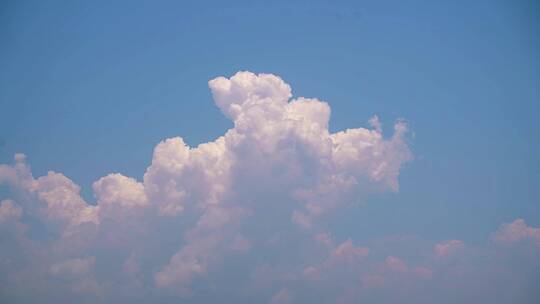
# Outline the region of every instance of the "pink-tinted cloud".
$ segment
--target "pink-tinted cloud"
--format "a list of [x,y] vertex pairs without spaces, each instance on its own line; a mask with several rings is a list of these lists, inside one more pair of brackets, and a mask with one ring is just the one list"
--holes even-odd
[[385,268],[386,269],[393,272],[406,272],[408,269],[408,267],[404,261],[399,258],[392,256],[388,256],[390,257],[387,257],[384,264]]
[[503,224],[495,234],[493,238],[496,243],[501,244],[509,245],[524,241],[530,241],[540,247],[540,228],[532,227],[527,225],[523,219],[517,219],[511,223]]
[[[480,258],[468,253],[462,241],[452,240],[429,244],[415,252],[415,238],[399,237],[399,245],[373,244],[365,239],[343,239],[327,220],[332,214],[371,192],[399,190],[398,178],[403,164],[413,159],[406,139],[407,125],[401,121],[395,123],[393,136],[383,137],[381,121],[375,115],[369,122],[372,128],[354,128],[332,133],[329,129],[331,109],[329,103],[313,98],[292,98],[292,87],[276,75],[240,72],[229,78],[219,77],[208,82],[216,105],[231,121],[234,126],[215,140],[191,147],[180,137],[164,139],[154,149],[150,164],[141,181],[115,172],[100,178],[92,185],[95,202],[84,201],[80,186],[63,174],[52,171],[35,178],[24,154],[16,154],[12,165],[0,165],[0,186],[7,185],[14,199],[3,199],[0,204],[0,218],[3,246],[0,251],[0,278],[5,285],[0,292],[25,300],[25,287],[62,299],[64,291],[93,293],[102,297],[93,302],[110,302],[126,296],[138,297],[136,302],[167,302],[177,296],[188,298],[187,302],[217,290],[240,298],[246,295],[250,302],[291,303],[377,302],[380,297],[389,302],[427,290],[464,294],[487,290],[486,294],[497,292],[489,288],[493,277],[501,276],[503,282],[510,282],[506,277],[531,278],[509,266],[497,255],[485,248],[478,250]],[[499,244],[513,244],[524,240],[540,245],[540,229],[528,226],[519,218],[512,223],[503,225],[493,238]],[[22,226],[21,222],[30,225],[38,223],[29,234],[25,229],[7,229]],[[462,259],[440,260],[456,255],[460,250]],[[234,271],[234,276],[223,275],[227,271]],[[432,299],[424,299],[423,303],[434,303]],[[447,286],[465,286],[458,290]],[[475,274],[474,280],[465,280]]]
[[287,289],[282,289],[274,295],[272,297],[270,301],[269,300],[269,304],[289,304],[294,303],[294,298],[292,293]]
[[459,240],[450,240],[435,245],[433,249],[434,252],[437,258],[445,258],[453,255],[465,247],[463,241]]
[[6,223],[9,221],[18,221],[20,218],[22,214],[22,209],[16,205],[13,201],[14,200],[7,199],[0,202],[0,224],[2,223]]
[[353,264],[357,263],[369,255],[369,248],[365,247],[358,247],[353,244],[351,239],[347,239],[347,240],[339,245],[331,252],[330,257],[328,261],[329,264],[337,264],[344,263]]

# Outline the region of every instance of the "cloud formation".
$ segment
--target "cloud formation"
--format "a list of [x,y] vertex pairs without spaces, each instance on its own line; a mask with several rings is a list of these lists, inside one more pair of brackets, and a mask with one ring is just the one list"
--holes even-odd
[[[181,137],[167,138],[155,146],[151,162],[141,181],[116,173],[108,174],[92,184],[95,202],[85,202],[80,193],[81,188],[63,174],[52,171],[41,177],[34,177],[24,154],[16,154],[13,163],[0,165],[0,186],[8,186],[10,197],[0,202],[0,224],[3,238],[0,256],[2,297],[8,300],[35,303],[61,301],[90,302],[129,302],[134,301],[168,303],[179,298],[192,303],[216,302],[210,295],[229,296],[232,302],[301,303],[347,303],[378,296],[381,291],[394,290],[383,297],[402,296],[405,288],[420,289],[431,281],[436,286],[453,272],[444,260],[429,257],[447,257],[467,249],[459,239],[433,245],[423,261],[408,261],[397,252],[383,255],[377,245],[358,244],[351,239],[335,240],[326,224],[327,217],[347,207],[351,202],[372,193],[399,190],[398,176],[404,164],[413,158],[406,140],[407,126],[403,121],[396,121],[391,137],[383,137],[382,126],[376,115],[369,120],[371,128],[357,128],[331,133],[328,128],[331,110],[326,102],[311,98],[293,98],[291,87],[276,75],[239,72],[230,78],[218,77],[208,82],[217,107],[235,124],[216,140],[190,148]],[[511,243],[524,239],[538,240],[538,229],[526,225],[522,219],[502,227],[495,237],[496,243]],[[32,288],[29,294],[24,287]]]
[[460,250],[463,249],[464,245],[463,241],[459,240],[449,240],[435,245],[434,248],[435,255],[440,258],[445,258],[450,256],[454,254]]
[[531,227],[527,225],[523,219],[517,219],[511,223],[502,225],[499,230],[495,233],[494,237],[494,241],[500,244],[510,245],[521,242],[531,242],[540,247],[540,228]]

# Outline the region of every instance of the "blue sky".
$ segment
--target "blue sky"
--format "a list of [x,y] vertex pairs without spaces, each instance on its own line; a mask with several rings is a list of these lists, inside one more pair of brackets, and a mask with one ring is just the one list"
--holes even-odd
[[[158,142],[180,135],[190,147],[215,140],[234,125],[215,105],[207,81],[222,76],[229,78],[239,71],[276,74],[292,87],[292,94],[326,101],[331,106],[330,132],[352,128],[369,128],[368,119],[377,114],[387,138],[392,137],[394,121],[404,118],[410,131],[406,140],[414,158],[399,170],[399,192],[385,191],[356,198],[346,211],[324,223],[337,239],[365,243],[388,236],[413,235],[430,242],[458,239],[474,246],[485,246],[499,226],[522,217],[530,227],[540,227],[540,152],[538,114],[540,110],[540,63],[539,6],[533,1],[312,1],[241,2],[195,1],[132,2],[4,1],[0,6],[0,164],[11,164],[14,153],[24,153],[35,177],[45,175],[50,169],[63,174],[82,187],[81,196],[90,204],[97,203],[91,184],[110,173],[119,173],[142,181]],[[14,195],[8,186],[0,185],[0,200]]]

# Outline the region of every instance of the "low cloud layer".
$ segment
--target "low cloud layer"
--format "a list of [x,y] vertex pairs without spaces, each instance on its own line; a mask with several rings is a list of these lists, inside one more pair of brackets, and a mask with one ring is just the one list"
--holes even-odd
[[[425,246],[426,241],[397,238],[393,241],[401,246],[418,250],[418,259],[408,260],[396,252],[386,252],[381,243],[357,244],[353,239],[335,240],[326,219],[350,207],[351,203],[372,194],[399,189],[398,177],[404,164],[413,159],[407,141],[407,125],[401,121],[395,122],[392,136],[384,137],[379,119],[375,116],[369,121],[371,129],[359,128],[332,133],[328,130],[331,108],[326,102],[310,98],[292,98],[291,87],[276,75],[240,72],[229,78],[219,77],[208,82],[216,105],[235,125],[214,141],[190,148],[181,137],[165,139],[155,147],[152,160],[141,182],[116,172],[103,177],[93,183],[94,202],[86,202],[80,195],[80,187],[61,173],[51,172],[44,176],[34,177],[25,155],[16,153],[13,163],[0,165],[0,186],[8,186],[10,197],[1,198],[0,217],[2,236],[0,259],[1,298],[9,302],[46,303],[73,301],[81,303],[140,302],[168,303],[172,302],[201,303],[230,302],[245,303],[355,303],[360,300],[382,303],[396,302],[434,303],[434,290],[442,295],[455,290],[448,302],[473,302],[479,295],[498,303],[511,303],[497,296],[500,283],[511,277],[518,278],[506,286],[507,292],[535,298],[523,283],[532,277],[530,266],[539,266],[540,229],[528,226],[521,219],[502,225],[485,248],[470,247],[461,240],[448,240]],[[515,249],[518,242],[527,248]],[[425,287],[433,291],[426,295]]]

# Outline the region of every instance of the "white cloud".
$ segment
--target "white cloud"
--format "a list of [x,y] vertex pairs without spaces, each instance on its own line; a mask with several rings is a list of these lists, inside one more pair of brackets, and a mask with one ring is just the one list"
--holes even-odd
[[[398,238],[396,247],[388,246],[389,241],[361,246],[350,238],[335,241],[327,216],[371,192],[399,190],[398,178],[403,164],[412,159],[406,139],[407,125],[398,120],[390,137],[383,137],[381,121],[375,116],[368,121],[372,129],[358,128],[331,133],[328,128],[331,111],[329,104],[321,100],[299,97],[292,100],[292,88],[276,75],[240,72],[230,78],[220,77],[208,82],[216,105],[235,125],[216,140],[190,148],[180,137],[165,139],[156,146],[142,181],[116,173],[105,175],[93,184],[95,205],[82,199],[79,186],[63,174],[54,172],[35,178],[23,154],[16,154],[12,165],[0,165],[0,185],[7,185],[14,200],[7,199],[0,201],[0,223],[2,227],[2,247],[0,251],[0,278],[5,285],[0,292],[29,303],[48,298],[81,303],[76,295],[92,293],[96,296],[89,302],[171,302],[171,296],[189,297],[190,302],[205,302],[204,296],[215,294],[247,299],[251,302],[290,303],[297,302],[322,303],[393,302],[424,290],[446,291],[466,297],[477,292],[482,295],[497,294],[499,289],[485,287],[497,279],[508,289],[521,290],[529,269],[534,269],[537,251],[528,251],[521,256],[499,254],[500,247],[472,251],[457,239],[421,247],[411,256],[405,248],[418,240],[414,238]],[[540,230],[519,219],[502,226],[493,238],[497,244],[514,244],[527,241],[540,245]],[[514,267],[517,259],[525,261],[526,267]],[[460,251],[460,259],[433,259],[453,256]],[[430,298],[419,298],[415,303],[431,303]],[[67,290],[75,297],[68,300],[64,297]],[[36,294],[29,298],[28,290],[35,290]]]
[[[331,111],[329,104],[316,98],[293,97],[291,87],[275,75],[240,72],[230,78],[220,77],[208,82],[216,105],[234,123],[234,127],[215,140],[191,148],[179,137],[165,139],[155,147],[151,162],[141,181],[116,173],[106,175],[92,184],[96,202],[85,202],[77,184],[61,173],[51,172],[35,179],[24,154],[15,154],[13,164],[0,166],[0,186],[7,185],[10,198],[0,201],[1,246],[0,251],[0,294],[21,303],[64,302],[176,302],[171,296],[187,297],[186,302],[208,302],[208,296],[232,302],[227,296],[247,302],[288,303],[318,303],[399,302],[430,303],[437,302],[429,294],[463,303],[492,302],[530,291],[539,268],[540,228],[528,226],[522,218],[503,226],[492,236],[496,244],[533,243],[520,253],[515,246],[476,248],[459,240],[451,240],[411,249],[416,238],[401,238],[396,246],[387,246],[393,240],[373,244],[348,238],[337,242],[332,232],[327,216],[371,192],[399,190],[398,177],[404,164],[412,158],[406,139],[407,125],[398,120],[390,137],[383,136],[382,124],[376,115],[369,120],[370,128],[357,128],[331,133],[328,128]],[[445,259],[459,253],[459,259]]]
[[241,213],[234,210],[225,209],[218,207],[211,207],[207,211],[199,220],[194,228],[186,232],[185,238],[186,243],[176,254],[172,256],[168,264],[156,274],[154,279],[157,287],[167,289],[178,295],[185,296],[191,294],[190,284],[194,278],[207,272],[208,265],[219,256],[218,248],[225,247],[227,238],[230,233],[228,233],[227,225],[231,224],[237,220]]
[[64,234],[70,234],[78,226],[84,223],[90,222],[97,224],[98,220],[96,207],[88,204],[84,201],[80,195],[80,187],[74,183],[68,178],[61,174],[50,171],[44,176],[34,179],[30,169],[26,162],[26,155],[17,153],[14,157],[15,162],[14,166],[0,165],[0,184],[5,183],[12,187],[15,191],[24,193],[24,197],[33,196],[43,204],[34,204],[28,205],[28,211],[32,214],[37,214],[47,220],[60,223],[65,227]]
[[[406,128],[402,122],[396,124],[394,136],[389,140],[384,139],[380,130],[352,129],[334,134],[328,132],[330,109],[327,103],[314,99],[299,98],[289,101],[291,94],[290,86],[274,75],[240,72],[229,79],[220,77],[209,82],[217,106],[234,121],[234,128],[215,141],[193,148],[187,147],[181,138],[168,139],[156,146],[152,163],[145,174],[144,185],[149,199],[158,205],[162,214],[174,216],[186,210],[200,210],[203,214],[202,219],[219,210],[219,217],[215,228],[209,227],[199,241],[192,240],[171,259],[170,264],[156,275],[156,285],[161,286],[189,282],[193,274],[206,273],[208,251],[213,252],[225,237],[219,219],[231,217],[233,204],[247,210],[253,210],[258,202],[253,200],[250,189],[264,193],[283,192],[285,198],[275,204],[290,204],[280,208],[294,209],[299,203],[304,205],[304,210],[292,210],[290,215],[294,222],[305,228],[311,227],[313,219],[347,201],[358,185],[366,180],[376,187],[386,187],[391,190],[397,190],[397,175],[402,164],[410,159],[410,153],[403,138]],[[200,221],[198,226],[209,226]],[[274,176],[268,176],[273,172],[279,172]]]
[[110,207],[117,205],[122,208],[142,207],[147,205],[148,201],[145,194],[143,185],[132,178],[126,177],[120,174],[110,174],[95,182],[93,185],[94,193],[98,200],[98,204],[101,208]]
[[33,181],[30,191],[36,193],[39,199],[47,204],[46,213],[49,218],[67,223],[68,225],[72,226],[87,222],[92,222],[97,223],[96,208],[87,204],[80,195],[80,187],[74,183],[68,178],[61,174],[50,171],[47,175],[40,177]]
[[148,207],[149,203],[145,191],[143,184],[138,182],[134,179],[117,173],[115,174],[110,174],[93,183],[93,187],[94,195],[97,199],[97,207],[99,219],[108,218],[114,220],[122,220],[126,218],[135,216],[138,213],[143,212],[145,207]]
[[[84,277],[77,283],[81,290],[113,286],[123,277],[131,280],[130,286],[143,290],[156,288],[182,296],[193,295],[193,285],[215,270],[227,254],[246,254],[264,245],[257,241],[272,239],[277,229],[288,229],[289,235],[305,235],[299,227],[315,232],[326,214],[369,192],[398,191],[398,178],[402,165],[412,158],[406,140],[407,125],[399,120],[394,126],[394,134],[388,138],[383,137],[381,124],[376,116],[369,121],[374,129],[357,128],[331,133],[328,128],[331,111],[329,104],[317,99],[300,97],[293,99],[291,87],[276,75],[240,72],[229,78],[219,77],[210,81],[209,85],[217,107],[234,122],[234,127],[216,140],[190,148],[180,137],[165,139],[155,147],[151,163],[141,181],[116,173],[102,177],[93,184],[95,204],[88,203],[81,196],[80,187],[62,173],[51,172],[35,179],[23,154],[17,154],[13,165],[0,165],[0,185],[7,184],[30,219],[51,228],[50,242],[35,242],[28,238],[24,244],[37,255],[46,271],[38,271],[41,276],[79,275]],[[368,256],[369,248],[355,246],[350,239],[336,246],[329,235],[318,237],[328,255],[321,265],[306,270],[304,275],[314,277],[321,268],[335,265],[356,265]],[[117,264],[109,284],[97,284],[92,272],[101,263]],[[0,220],[21,217],[22,210],[5,200],[0,207]],[[292,300],[292,290],[282,289],[269,300],[284,303]],[[285,250],[278,244],[274,244],[275,250]]]

